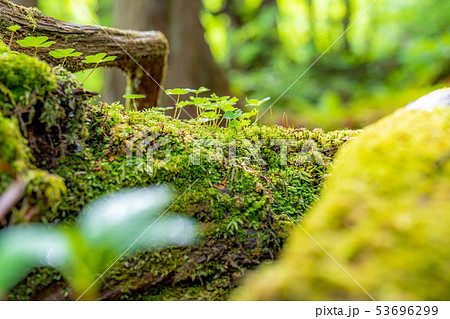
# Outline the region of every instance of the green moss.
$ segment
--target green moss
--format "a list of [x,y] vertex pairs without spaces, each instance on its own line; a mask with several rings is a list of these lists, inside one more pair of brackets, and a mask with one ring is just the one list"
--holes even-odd
[[[30,147],[36,145],[39,135],[33,134],[33,140],[27,141],[22,135],[40,131],[43,127],[38,127],[38,130],[32,130],[33,116],[40,111],[38,106],[42,105],[47,108],[55,102],[49,97],[56,86],[56,77],[48,65],[36,59],[12,52],[0,42],[0,62],[2,66],[0,72],[0,192],[4,191],[13,181],[18,180],[26,183],[25,194],[7,218],[7,223],[12,224],[26,220],[46,220],[44,214],[50,209],[55,210],[65,190],[64,182],[60,177],[36,168]],[[59,106],[53,106],[56,110]]]
[[43,98],[56,88],[56,79],[49,65],[39,60],[29,56],[15,52],[8,51],[2,43],[0,53],[0,63],[2,66],[0,69],[0,109],[4,114],[9,114],[15,111],[17,107],[25,108],[33,106],[36,102],[36,99]]
[[[98,196],[124,188],[143,187],[154,184],[171,183],[181,196],[171,206],[170,211],[194,217],[201,223],[203,239],[192,247],[166,249],[157,253],[142,252],[136,256],[118,262],[103,279],[102,299],[224,299],[246,272],[265,260],[274,258],[293,224],[286,212],[298,220],[319,195],[323,180],[328,173],[335,151],[359,132],[347,131],[325,133],[321,130],[287,129],[279,126],[267,127],[252,126],[239,130],[232,128],[213,128],[172,119],[154,110],[139,112],[126,112],[120,104],[88,106],[86,100],[76,95],[78,82],[62,68],[55,68],[50,77],[33,82],[34,75],[29,75],[29,89],[19,90],[9,81],[7,88],[14,97],[5,94],[0,102],[0,108],[5,116],[18,119],[23,134],[28,133],[29,145],[37,166],[49,169],[53,175],[46,177],[29,166],[27,174],[37,182],[29,184],[31,191],[15,209],[19,218],[31,198],[38,207],[50,207],[40,220],[53,223],[73,223],[81,209]],[[56,286],[60,288],[51,298],[68,298],[68,290],[58,273],[47,269],[39,269],[11,291],[11,299],[46,299]],[[34,91],[38,97],[29,108],[34,111],[21,118],[11,111],[13,102],[31,96]],[[39,61],[8,52],[12,70],[26,71],[28,61],[41,65]],[[281,161],[281,147],[275,142],[281,139],[297,140],[297,145],[288,147],[286,166]],[[264,164],[256,163],[249,146],[260,144],[260,154]],[[230,142],[235,150],[236,160],[230,158]],[[52,78],[56,80],[57,88],[47,85]],[[144,163],[136,158],[140,151],[143,155]],[[127,149],[132,151],[133,157],[127,158]],[[146,160],[151,154],[154,159],[147,164]],[[46,142],[36,145],[32,142],[36,140]],[[46,198],[38,199],[40,193]],[[198,163],[194,163],[194,152]],[[64,146],[64,152],[57,152]]]
[[[139,187],[162,183],[171,183],[182,196],[171,206],[171,211],[191,216],[201,222],[203,239],[200,243],[192,247],[166,249],[157,253],[142,253],[118,263],[107,274],[102,291],[105,299],[200,299],[215,295],[214,299],[224,299],[241,278],[247,269],[251,269],[264,260],[274,258],[292,225],[283,208],[297,219],[301,219],[301,215],[317,197],[322,182],[336,149],[357,133],[350,131],[325,133],[321,131],[295,130],[278,127],[250,127],[241,131],[221,128],[216,130],[172,119],[152,110],[141,112],[125,112],[122,105],[103,105],[87,109],[87,127],[89,135],[84,151],[67,155],[52,172],[64,178],[68,192],[58,209],[45,215],[49,222],[73,222],[81,208],[98,196],[123,188]],[[155,165],[152,170],[134,159],[127,161],[126,149],[129,142],[134,141],[133,155],[149,136],[155,137],[150,144],[165,143],[159,151],[154,152]],[[235,162],[229,161],[228,147],[223,147],[224,161],[211,160],[217,155],[217,146],[205,144],[199,147],[199,160],[203,165],[192,165],[193,148],[202,140],[213,138],[218,142],[235,142],[237,158]],[[280,147],[272,144],[274,140],[284,138],[299,140],[298,145],[289,148],[287,166],[280,165]],[[243,143],[244,139],[251,141],[263,140],[261,156],[267,163],[263,166],[257,164]],[[162,166],[168,149],[170,149],[170,161]],[[314,160],[314,152],[322,158],[321,165]],[[312,153],[311,159],[305,158],[299,163],[299,157]],[[39,275],[33,279],[29,278],[27,285],[39,280]],[[162,283],[174,288],[166,291]],[[161,289],[169,294],[157,293]],[[16,288],[26,291],[23,285]],[[146,148],[142,154],[149,154]],[[284,207],[274,205],[275,201]]]
[[24,136],[30,135],[30,148],[38,166],[51,167],[56,165],[56,159],[74,149],[78,149],[83,146],[84,140],[87,136],[85,121],[85,107],[89,98],[87,94],[79,88],[79,82],[71,73],[60,67],[51,68],[48,64],[35,58],[6,49],[0,53],[0,62],[2,66],[0,70],[0,111],[7,117],[13,117],[19,120],[21,130]]
[[[0,112],[0,167],[1,165],[0,176],[2,176],[2,181],[6,180],[7,178],[11,178],[25,171],[29,167],[31,159],[31,154],[27,144],[27,140],[23,138],[18,125],[18,120],[5,118]],[[1,182],[0,187],[0,191],[5,190],[5,185]]]
[[3,52],[8,52],[9,50],[8,46],[2,41],[0,39],[0,54],[5,53]]
[[[450,238],[450,139],[450,107],[436,108],[433,112],[400,110],[370,126],[351,143],[339,151],[331,178],[327,181],[322,198],[308,216],[303,225],[310,235],[321,244],[360,285],[377,300],[448,300],[450,296],[450,260],[449,256]],[[260,267],[234,295],[235,299],[344,300],[363,300],[371,298],[299,227],[289,240],[279,260],[275,264]]]

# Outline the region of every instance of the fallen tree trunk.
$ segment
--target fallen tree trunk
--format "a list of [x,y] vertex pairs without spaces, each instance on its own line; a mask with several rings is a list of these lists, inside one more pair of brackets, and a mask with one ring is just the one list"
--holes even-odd
[[[7,28],[12,25],[20,25],[21,29],[14,34],[14,40],[21,39],[27,36],[47,36],[52,41],[57,42],[49,48],[39,48],[38,57],[53,66],[60,64],[61,60],[55,59],[47,53],[53,50],[58,49],[72,48],[85,54],[81,57],[74,57],[67,60],[64,67],[72,72],[76,72],[92,68],[92,64],[85,64],[81,62],[86,55],[92,55],[103,52],[117,56],[115,61],[107,62],[100,65],[107,67],[117,67],[125,73],[128,79],[128,93],[141,94],[147,95],[146,99],[136,101],[139,109],[151,107],[156,105],[160,86],[163,80],[169,51],[168,41],[162,33],[157,31],[151,31],[143,32],[110,28],[98,26],[73,24],[54,19],[43,15],[39,10],[22,7],[5,0],[0,0],[0,33],[5,43],[9,42],[11,32]],[[13,41],[11,49],[34,56],[34,48],[23,48]]]

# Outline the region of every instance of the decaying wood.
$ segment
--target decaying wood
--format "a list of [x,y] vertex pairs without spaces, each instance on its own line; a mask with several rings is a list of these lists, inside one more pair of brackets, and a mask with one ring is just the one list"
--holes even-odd
[[0,221],[2,221],[15,204],[21,199],[25,191],[26,187],[26,183],[22,181],[14,181],[0,196]]
[[[14,34],[14,39],[21,39],[27,36],[47,36],[52,41],[57,42],[49,48],[39,48],[38,56],[53,66],[60,64],[61,60],[55,59],[47,53],[55,49],[72,48],[85,54],[81,57],[73,57],[68,59],[65,64],[65,68],[72,72],[76,72],[92,68],[92,64],[85,64],[81,62],[85,56],[105,52],[118,58],[114,61],[105,63],[100,66],[120,68],[128,77],[128,93],[142,94],[146,95],[147,99],[137,100],[139,109],[151,107],[156,105],[160,86],[164,78],[165,69],[169,50],[168,41],[162,33],[157,31],[150,31],[144,32],[125,30],[89,25],[83,25],[68,23],[45,16],[39,10],[22,7],[5,0],[0,0],[0,33],[4,41],[8,43],[12,32],[7,29],[10,25],[20,25],[21,29]],[[23,48],[13,41],[12,50],[34,55],[34,48]]]

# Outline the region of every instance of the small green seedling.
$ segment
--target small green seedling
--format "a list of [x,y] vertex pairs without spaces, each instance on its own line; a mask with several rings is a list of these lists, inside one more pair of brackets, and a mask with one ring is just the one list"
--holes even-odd
[[95,55],[86,56],[84,60],[81,62],[88,64],[95,64],[95,66],[85,79],[81,84],[85,84],[84,83],[90,76],[98,66],[101,63],[113,61],[118,57],[116,56],[112,56],[106,57],[107,55],[107,53],[99,53]]
[[123,98],[127,99],[131,99],[133,102],[134,109],[137,111],[136,101],[134,100],[138,99],[142,99],[147,97],[145,95],[133,94],[125,94],[127,95],[123,95]]
[[246,106],[251,106],[259,108],[260,106],[269,100],[270,100],[270,97],[267,97],[261,100],[255,99],[247,99],[246,102]]
[[237,108],[234,112],[230,111],[227,111],[223,116],[225,119],[230,121],[228,125],[229,126],[236,126],[237,122],[237,120],[241,117],[243,113],[242,110],[238,109]]
[[[187,88],[176,88],[174,89],[169,89],[164,92],[168,95],[177,95],[176,107],[174,115],[174,118],[178,118],[180,116],[182,108],[187,104],[181,105],[180,104],[179,99],[180,101],[180,96],[183,95],[196,92],[194,90]],[[178,115],[177,117],[177,110],[179,110]]]
[[[249,107],[256,107],[258,110],[259,112],[259,109],[262,105],[263,104],[269,100],[270,100],[270,96],[265,98],[261,100],[255,99],[247,99],[246,102],[246,106]],[[270,105],[271,122],[272,124],[272,109]],[[259,118],[261,121],[262,123],[261,115]],[[258,119],[258,118],[257,118],[255,122],[256,123]]]
[[64,59],[61,65],[63,67],[65,62],[68,57],[78,57],[82,55],[84,53],[78,52],[74,52],[75,50],[71,48],[67,49],[57,49],[53,51],[49,52],[49,54],[53,57],[57,59]]
[[25,47],[33,47],[35,48],[35,52],[34,56],[36,57],[38,48],[47,48],[57,42],[53,41],[47,41],[49,38],[45,36],[33,37],[35,36],[29,36],[21,40],[16,41],[20,46]]
[[12,33],[11,34],[10,42],[9,43],[9,47],[11,47],[14,35],[14,33],[20,29],[21,29],[21,26],[17,25],[13,25],[9,27],[8,26],[8,31],[9,29]]

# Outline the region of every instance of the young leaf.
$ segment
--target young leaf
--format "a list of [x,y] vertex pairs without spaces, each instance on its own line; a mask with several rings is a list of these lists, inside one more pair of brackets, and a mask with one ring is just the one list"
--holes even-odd
[[88,64],[99,64],[103,62],[115,61],[114,60],[118,57],[114,56],[106,57],[107,55],[107,53],[99,53],[95,55],[86,56],[84,60],[81,62]]
[[234,119],[234,113],[231,111],[227,111],[223,116],[224,118],[230,120]]
[[249,112],[247,112],[242,114],[242,118],[246,118],[247,119],[254,116],[258,114],[260,112],[256,109],[253,109]]
[[205,87],[201,86],[199,89],[195,90],[191,90],[192,93],[199,94],[209,91],[209,89]]
[[124,97],[122,98],[131,99],[139,99],[146,98],[146,96],[145,95],[133,94],[127,94],[122,96]]
[[90,55],[85,57],[85,59],[81,62],[88,64],[96,64],[100,63],[101,60],[105,57],[106,57],[107,53],[99,53],[95,55]]
[[242,110],[239,109],[234,112],[235,119],[239,118],[243,114]]
[[177,104],[177,107],[183,107],[187,105],[194,105],[194,102],[190,101],[189,101],[185,100],[187,101],[182,101]]
[[101,63],[104,62],[108,62],[113,61],[118,57],[116,56],[111,56],[107,57],[103,59],[100,61]]
[[17,25],[13,25],[9,27],[8,26],[8,30],[13,31],[11,32],[15,32],[19,30],[20,28],[21,30],[21,26]]
[[15,32],[21,28],[19,25],[13,25],[9,27],[8,26],[8,30],[12,31],[9,43],[9,47],[11,47],[14,35]]
[[107,53],[99,53],[95,55],[86,56],[84,60],[81,62],[88,64],[95,64],[95,66],[92,70],[84,80],[81,84],[85,84],[83,83],[87,80],[97,67],[98,65],[99,64],[103,62],[113,61],[118,57],[114,56],[106,57]]
[[229,104],[225,104],[222,106],[222,110],[225,112],[231,111],[232,112],[236,110],[237,109],[233,106]]
[[53,51],[50,51],[49,54],[53,57],[57,59],[65,58],[70,57],[77,57],[82,55],[84,53],[78,52],[74,52],[75,50],[70,48],[68,49],[57,49]]
[[196,106],[200,107],[205,106],[211,104],[210,100],[208,98],[200,97],[195,97],[191,96],[190,99]]
[[270,100],[270,97],[267,97],[261,100],[255,99],[247,99],[246,102],[246,106],[249,106],[258,107],[258,108],[267,101]]
[[166,90],[166,94],[169,95],[182,95],[186,94],[194,92],[193,91],[192,89],[184,88],[176,88],[174,89],[170,89]]
[[210,111],[212,112],[205,112],[201,114],[201,117],[209,119],[215,119],[219,117],[219,114],[215,114],[217,113]]
[[224,118],[230,120],[235,120],[241,116],[243,112],[239,109],[238,108],[235,112],[229,111],[228,111],[224,114]]
[[53,41],[48,41],[47,43],[48,37],[44,36],[35,37],[31,36],[29,36],[21,40],[16,41],[19,45],[23,47],[27,47],[44,48],[49,47],[53,44],[57,42]]

